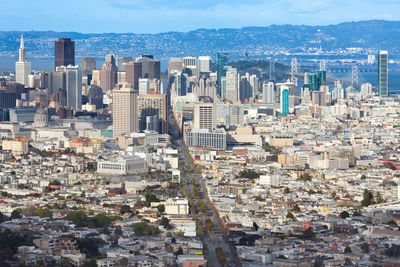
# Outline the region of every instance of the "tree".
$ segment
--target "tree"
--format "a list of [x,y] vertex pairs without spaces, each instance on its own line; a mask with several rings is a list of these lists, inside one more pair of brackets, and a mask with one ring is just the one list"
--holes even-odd
[[380,192],[378,191],[376,195],[376,203],[379,204],[384,203],[385,201],[385,200],[382,196]]
[[122,236],[123,234],[122,229],[120,225],[116,226],[114,233],[116,235]]
[[161,204],[157,206],[157,209],[159,213],[164,213],[165,211],[165,205]]
[[239,173],[239,177],[244,178],[252,179],[256,179],[260,177],[260,175],[256,172],[252,170],[248,170],[246,169],[244,170]]
[[290,192],[290,190],[287,186],[284,190],[284,194],[289,194]]
[[303,238],[306,239],[313,239],[315,238],[315,234],[312,228],[310,227],[308,228],[307,229],[303,231]]
[[47,208],[39,208],[34,211],[34,215],[41,217],[41,218],[52,217],[52,211]]
[[105,243],[102,239],[96,238],[84,238],[80,239],[77,239],[76,241],[77,245],[81,252],[85,254],[87,258],[91,258],[100,256],[99,247],[105,244]]
[[365,180],[367,178],[366,175],[362,174],[364,175],[361,175],[361,180]]
[[140,236],[151,236],[157,234],[159,231],[157,227],[150,225],[145,222],[142,222],[134,224],[133,223],[132,227],[135,233],[135,235]]
[[340,217],[343,219],[345,219],[349,217],[350,216],[348,212],[347,211],[343,211],[340,213]]
[[215,253],[220,264],[220,265],[224,265],[227,264],[227,259],[225,253],[221,247],[217,247],[215,250]]
[[298,204],[295,204],[292,209],[292,211],[296,212],[300,212],[301,210]]
[[204,231],[202,225],[201,226],[200,222],[196,221],[196,232],[197,236],[201,238],[202,240],[204,236]]
[[352,253],[352,251],[350,247],[348,246],[346,246],[344,250],[344,253],[347,254]]
[[72,211],[67,214],[66,219],[73,222],[76,226],[80,227],[87,226],[88,222],[88,218],[86,214],[83,210],[80,210],[76,211]]
[[130,206],[126,205],[122,205],[120,209],[120,214],[122,215],[126,213],[128,213],[132,214],[132,210],[131,210]]
[[172,228],[170,224],[169,219],[163,216],[161,219],[160,223],[164,228],[168,230]]
[[371,191],[367,189],[365,189],[363,193],[363,200],[361,202],[362,206],[366,207],[372,204],[374,204],[374,197]]
[[22,209],[18,208],[14,210],[13,210],[11,214],[11,219],[18,219],[22,218],[21,213],[22,213]]
[[175,253],[176,256],[181,255],[183,255],[183,251],[182,247],[179,247],[177,251]]
[[370,251],[368,243],[364,242],[360,247],[363,253],[368,254]]
[[90,220],[94,225],[96,228],[103,227],[101,228],[107,227],[111,224],[112,220],[106,215],[102,213],[98,214],[92,218],[90,218]]
[[293,219],[291,220],[296,220],[295,216],[292,214],[294,213],[288,212],[286,218]]
[[206,218],[205,223],[206,224],[205,228],[209,231],[213,230],[214,227],[210,218]]
[[98,266],[95,259],[90,259],[90,260],[85,262],[82,266],[83,267],[96,267]]

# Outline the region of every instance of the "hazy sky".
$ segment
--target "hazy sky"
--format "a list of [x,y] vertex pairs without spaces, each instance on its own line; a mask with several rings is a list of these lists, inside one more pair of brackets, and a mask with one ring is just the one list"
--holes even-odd
[[240,0],[116,0],[0,0],[2,13],[0,17],[0,30],[40,30],[73,31],[88,33],[115,32],[154,33],[169,31],[187,31],[202,28],[235,28],[247,26],[265,26],[273,24],[291,24],[324,25],[348,21],[354,21],[374,19],[400,20],[400,0]]

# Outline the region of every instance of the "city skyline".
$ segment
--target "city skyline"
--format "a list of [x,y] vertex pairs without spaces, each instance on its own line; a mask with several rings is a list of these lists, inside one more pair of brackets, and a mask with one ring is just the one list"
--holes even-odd
[[[4,3],[3,7],[7,11],[2,18],[3,30],[18,30],[22,31],[41,30],[74,31],[86,33],[116,32],[155,33],[174,31],[188,31],[203,28],[234,28],[250,26],[266,26],[274,24],[313,25],[326,25],[339,23],[347,21],[357,21],[375,19],[400,20],[400,5],[391,0],[345,1],[306,1],[292,1],[284,0],[276,1],[262,0],[245,3],[241,1],[203,1],[199,3],[188,1],[175,2],[160,0],[145,1],[141,0],[119,0],[115,1],[101,0],[90,0],[83,3],[75,0],[56,4],[48,0],[40,0],[33,3],[18,0]],[[46,9],[37,10],[37,6],[46,6]],[[48,21],[52,21],[52,26],[49,26]],[[133,15],[136,20],[131,20]],[[379,14],[375,11],[379,9]],[[98,25],[103,25],[100,29]]]

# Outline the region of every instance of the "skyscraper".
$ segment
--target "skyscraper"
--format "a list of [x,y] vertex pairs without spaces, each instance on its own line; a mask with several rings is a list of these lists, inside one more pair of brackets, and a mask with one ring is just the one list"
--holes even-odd
[[167,125],[168,127],[167,118],[167,108],[166,95],[158,94],[140,94],[138,98],[138,114],[140,121],[140,129],[142,130],[146,129],[146,118],[150,116],[155,116],[159,119],[160,124],[158,128],[160,133],[167,133]]
[[228,67],[226,70],[226,75],[224,76],[226,79],[226,87],[225,91],[226,97],[225,95],[226,100],[231,101],[235,103],[239,102],[240,98],[239,89],[239,78],[238,73],[236,68]]
[[288,115],[289,111],[289,87],[285,85],[284,85],[280,87],[280,102],[281,114],[279,114],[283,117],[285,117]]
[[86,76],[93,73],[91,72],[96,69],[96,59],[93,57],[82,57],[80,64],[80,66],[82,73],[83,76]]
[[121,135],[128,134],[139,131],[138,108],[138,91],[133,89],[131,85],[124,84],[122,88],[113,90],[113,134],[114,138],[115,138]]
[[67,107],[70,107],[75,110],[80,110],[82,106],[82,81],[81,70],[80,70],[78,65],[74,66],[73,65],[69,65],[68,67],[67,65],[66,78],[66,93]]
[[382,97],[388,96],[388,52],[386,51],[380,51],[378,57],[378,92],[379,96],[384,96]]
[[200,77],[203,74],[207,74],[211,72],[211,57],[207,56],[201,56],[199,57],[198,58],[198,70]]
[[143,77],[142,76],[142,63],[138,62],[127,62],[129,63],[124,63],[123,65],[125,69],[126,75],[126,82],[132,85],[134,89],[139,89],[139,78]]
[[228,54],[226,53],[218,53],[216,58],[217,70],[217,84],[219,88],[218,89],[218,93],[221,97],[221,79],[224,75],[225,76],[224,66],[228,65]]
[[318,79],[317,74],[309,74],[308,77],[308,84],[311,92],[312,91],[317,91],[319,90],[318,85]]
[[207,129],[211,130],[216,129],[216,108],[215,103],[200,103],[194,105],[194,128],[203,129]]
[[123,64],[130,62],[134,61],[133,60],[132,57],[121,57],[119,60],[118,71],[123,72],[121,71],[125,71],[125,65]]
[[273,82],[269,82],[267,83],[263,83],[263,103],[268,104],[272,104],[274,99],[274,84]]
[[21,34],[21,41],[19,51],[19,59],[17,63],[16,61],[16,68],[15,66],[16,74],[16,82],[22,84],[26,86],[28,86],[28,75],[30,75],[31,71],[31,63],[26,61],[26,56],[25,52],[23,36]]
[[154,60],[154,56],[152,55],[140,55],[136,60],[136,62],[138,62],[142,63],[142,78],[156,79],[160,79],[160,61],[158,61]]
[[106,61],[103,65],[101,70],[100,77],[100,86],[105,92],[113,89],[116,83],[116,74],[117,74],[116,70],[116,66],[110,61]]
[[75,43],[73,40],[72,42],[70,38],[59,38],[58,41],[55,41],[55,68],[59,67],[57,66],[62,66],[75,65]]

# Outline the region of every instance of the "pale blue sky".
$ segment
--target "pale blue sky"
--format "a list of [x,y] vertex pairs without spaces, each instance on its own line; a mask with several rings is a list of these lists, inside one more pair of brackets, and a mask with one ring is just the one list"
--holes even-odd
[[25,31],[34,30],[73,31],[88,33],[115,32],[156,33],[170,31],[188,31],[200,28],[236,28],[248,26],[267,26],[273,24],[293,24],[320,25],[335,24],[341,22],[377,19],[400,20],[400,0],[242,0],[182,0],[178,1],[164,0],[11,0],[0,0],[2,13],[0,17],[0,30],[21,30]]

